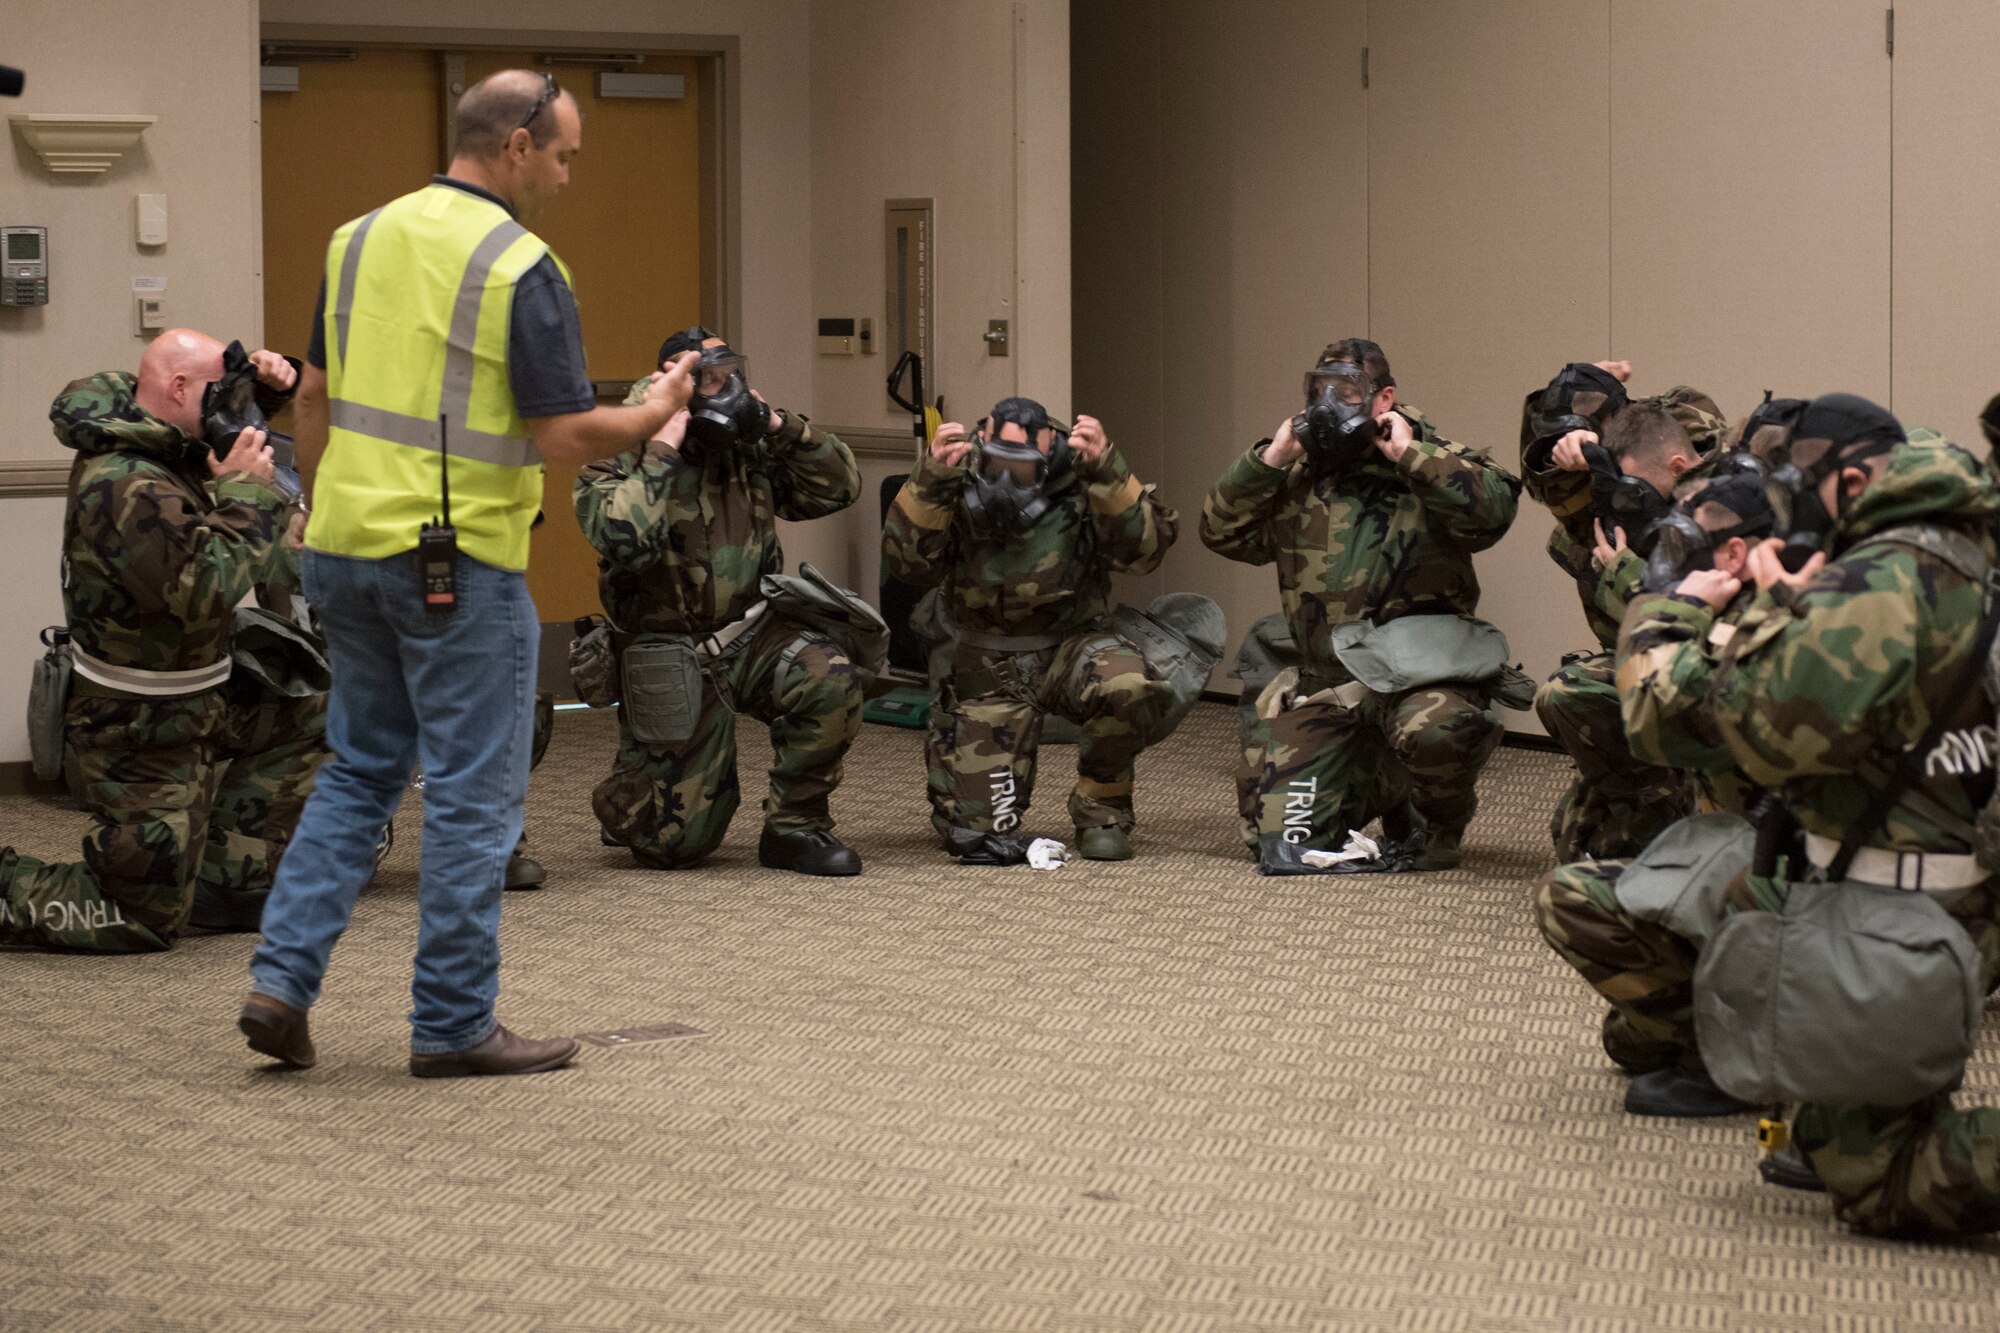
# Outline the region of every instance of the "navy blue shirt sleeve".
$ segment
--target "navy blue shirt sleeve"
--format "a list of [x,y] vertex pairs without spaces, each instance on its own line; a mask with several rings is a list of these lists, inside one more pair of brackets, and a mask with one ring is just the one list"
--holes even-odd
[[323,370],[328,366],[324,333],[325,319],[326,289],[324,276],[322,278],[315,304],[312,326],[308,341],[307,362],[314,367]]
[[596,395],[585,370],[585,357],[574,296],[552,257],[546,255],[514,286],[509,333],[509,374],[519,416],[530,419],[590,411],[596,404]]

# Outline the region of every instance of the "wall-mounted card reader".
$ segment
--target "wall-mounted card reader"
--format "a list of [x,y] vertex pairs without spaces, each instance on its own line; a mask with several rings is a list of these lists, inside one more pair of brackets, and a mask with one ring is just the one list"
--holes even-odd
[[822,354],[845,355],[853,354],[860,349],[857,322],[854,318],[832,318],[822,317],[817,319],[817,351]]
[[0,306],[39,306],[48,304],[48,257],[47,228],[39,226],[0,226]]

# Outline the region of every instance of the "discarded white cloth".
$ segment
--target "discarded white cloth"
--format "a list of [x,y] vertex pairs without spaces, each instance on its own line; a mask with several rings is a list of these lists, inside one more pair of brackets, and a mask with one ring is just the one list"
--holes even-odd
[[1037,838],[1030,843],[1027,854],[1029,865],[1038,870],[1050,870],[1060,868],[1068,861],[1068,849],[1062,841],[1046,838]]
[[1300,859],[1309,866],[1320,869],[1352,861],[1375,859],[1381,856],[1381,847],[1375,840],[1357,831],[1350,833],[1347,843],[1340,851],[1332,852],[1317,850],[1308,850],[1300,853]]

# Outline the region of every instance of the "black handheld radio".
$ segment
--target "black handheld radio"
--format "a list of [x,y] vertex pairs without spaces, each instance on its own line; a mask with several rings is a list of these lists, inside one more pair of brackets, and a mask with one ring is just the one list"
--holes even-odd
[[449,613],[456,608],[456,566],[458,555],[456,533],[451,521],[449,495],[447,418],[440,415],[441,494],[441,515],[420,529],[416,557],[426,612]]

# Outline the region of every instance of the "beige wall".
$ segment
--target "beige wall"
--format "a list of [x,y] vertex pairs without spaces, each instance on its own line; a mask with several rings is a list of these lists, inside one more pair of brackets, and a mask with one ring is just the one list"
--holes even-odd
[[[47,225],[50,235],[50,304],[39,308],[0,308],[0,463],[69,457],[52,438],[47,413],[51,401],[70,379],[102,369],[135,369],[140,352],[131,282],[135,276],[165,276],[172,320],[249,338],[259,332],[259,172],[254,0],[179,0],[171,23],[159,22],[159,5],[142,0],[96,0],[88,6],[32,0],[8,5],[0,39],[6,61],[27,71],[25,96],[0,102],[0,116],[17,112],[139,113],[158,117],[136,147],[102,175],[53,177],[12,130],[0,164],[0,222]],[[0,621],[0,763],[27,757],[23,714],[30,663],[40,652],[34,632],[62,619],[58,565],[62,500],[0,497],[0,565],[10,577]],[[167,246],[141,250],[135,242],[135,193],[167,193],[171,231]],[[106,31],[145,34],[144,43],[105,43]]]
[[[927,395],[944,394],[949,415],[969,423],[1000,398],[1019,392],[1037,398],[1060,417],[1071,411],[1069,0],[822,0],[811,7],[812,316],[870,316],[885,337],[884,205],[892,197],[936,200],[936,359],[926,370]],[[810,410],[864,448],[900,454],[911,444],[908,414],[893,406],[883,388],[893,357],[877,354],[815,357]],[[809,530],[819,543],[829,534],[847,545],[843,564],[816,561],[873,597],[879,578],[879,478],[907,467],[885,457],[867,463],[863,498],[856,507]],[[1010,355],[991,357],[982,338],[990,319],[1010,320]]]
[[[1223,7],[1192,0],[1104,0],[1076,11],[1076,384],[1080,402],[1112,402],[1159,439],[1132,451],[1185,516],[1183,535],[1160,582],[1222,600],[1237,634],[1276,603],[1273,572],[1226,563],[1202,549],[1192,526],[1203,492],[1232,457],[1296,407],[1298,375],[1325,340],[1364,329],[1388,350],[1406,400],[1513,469],[1520,396],[1568,359],[1632,358],[1640,392],[1690,381],[1740,416],[1764,387],[1804,396],[1842,388],[1882,398],[1904,417],[1972,441],[1977,410],[2000,383],[2000,317],[1983,276],[2000,235],[2000,182],[1977,166],[2000,141],[2000,97],[1977,63],[2000,44],[2000,7],[1987,0],[1904,0],[1893,63],[1883,49],[1883,5],[1873,0],[1273,0]],[[1514,531],[1479,561],[1487,613],[1509,632],[1516,655],[1538,676],[1589,639],[1573,596],[1541,551],[1551,520],[1525,499]],[[1371,89],[1359,87],[1362,47],[1370,48]],[[1539,731],[1531,714],[1508,714],[1510,727]]]

